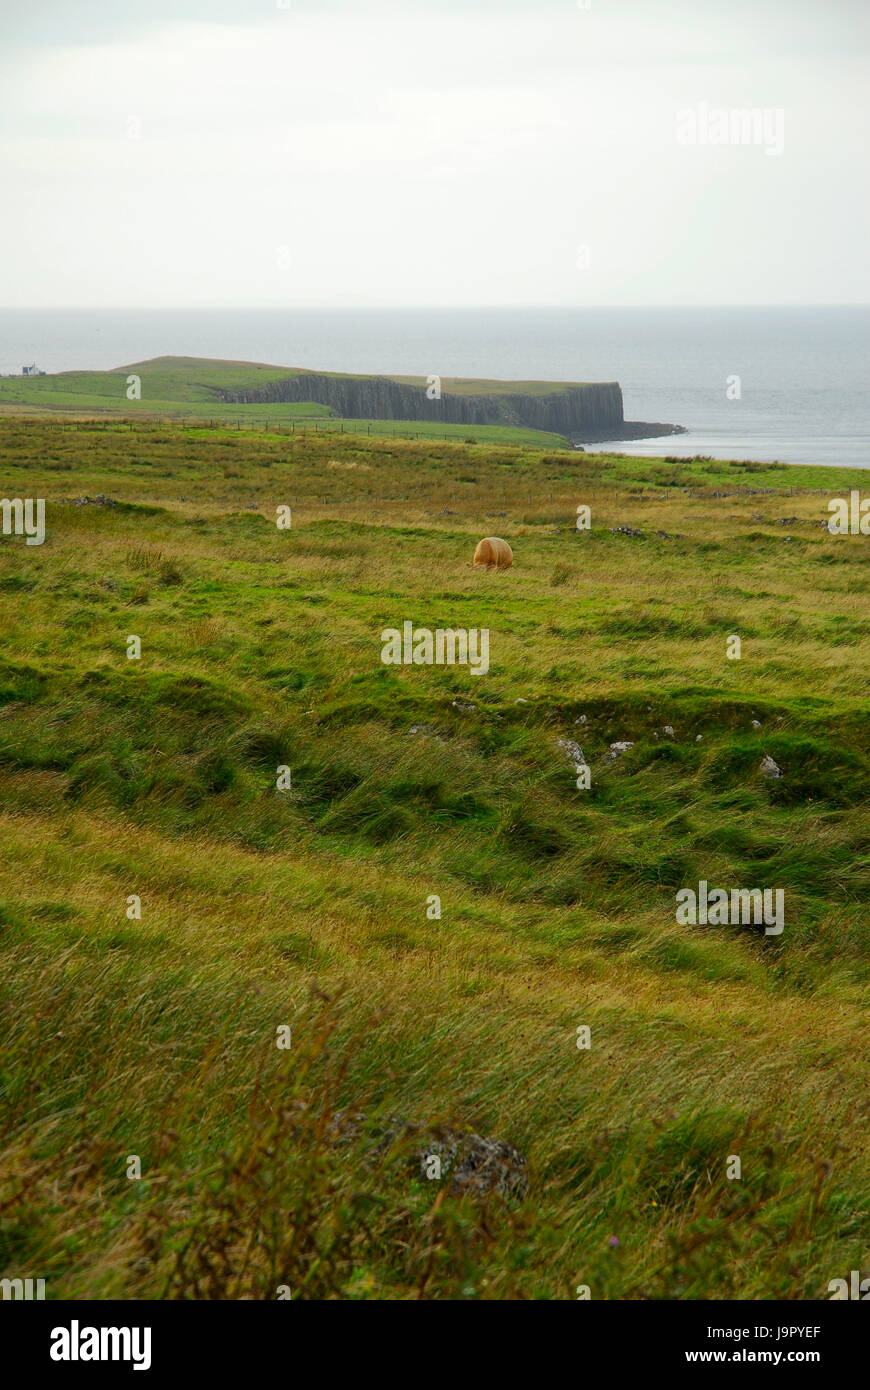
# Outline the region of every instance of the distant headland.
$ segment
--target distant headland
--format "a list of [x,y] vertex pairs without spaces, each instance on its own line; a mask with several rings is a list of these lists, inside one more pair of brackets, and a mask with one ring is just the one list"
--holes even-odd
[[220,390],[224,401],[243,404],[310,401],[329,406],[337,415],[353,418],[430,421],[467,425],[498,425],[555,432],[578,442],[591,442],[683,432],[679,425],[624,421],[622,390],[618,382],[594,383],[540,382],[431,377],[427,378],[351,375],[298,370],[259,386]]
[[489,427],[555,435],[576,444],[671,435],[684,432],[682,425],[624,420],[622,389],[617,382],[508,381],[492,379],[345,374],[255,363],[179,357],[160,357],[106,371],[45,374],[32,367],[21,375],[0,378],[0,408],[80,412],[84,410],[126,414],[154,413],[187,416],[215,413],[221,418],[241,407],[245,416],[271,414],[276,421],[284,418],[303,419],[309,415],[355,422],[411,422],[434,426]]

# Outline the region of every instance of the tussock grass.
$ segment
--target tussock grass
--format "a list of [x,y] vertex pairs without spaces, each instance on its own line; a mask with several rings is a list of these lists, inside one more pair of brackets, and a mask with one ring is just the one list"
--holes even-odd
[[[828,497],[862,481],[827,471],[620,459],[362,439],[235,438],[182,428],[70,432],[0,421],[7,495],[47,497],[48,540],[38,549],[6,536],[0,545],[0,774],[2,778],[0,1275],[47,1277],[49,1297],[272,1298],[283,1284],[298,1298],[572,1298],[579,1282],[602,1298],[814,1298],[867,1259],[866,906],[870,890],[867,538],[830,536],[816,524]],[[523,1202],[461,1198],[422,1178],[411,1141],[378,1145],[394,1118],[500,1136],[528,1158],[530,1186]],[[702,878],[722,887],[784,887],[787,930],[773,939],[750,927],[678,927],[673,896]],[[409,618],[419,626],[490,627],[491,671],[381,665],[380,630]],[[503,575],[466,568],[478,538],[494,531],[511,541],[515,566]],[[579,741],[592,770],[592,789],[581,793],[559,738]],[[573,529],[579,501],[592,505],[592,532]],[[277,531],[274,508],[292,502],[293,530]],[[100,493],[118,499],[114,508],[61,500]],[[757,771],[765,753],[785,772],[769,783]],[[743,636],[743,660],[725,659],[729,634]],[[141,636],[142,661],[126,660],[128,634]],[[294,1031],[289,1053],[274,1046],[280,1024]],[[339,1143],[345,1113],[367,1118]],[[725,1178],[730,1154],[742,1159],[742,1181]],[[142,1181],[126,1178],[128,1156],[142,1158]],[[575,1047],[580,1024],[592,1028],[592,1049]],[[618,739],[635,745],[614,763],[607,750]],[[126,916],[129,895],[141,897],[142,920]],[[291,787],[277,790],[277,766],[291,767]]]

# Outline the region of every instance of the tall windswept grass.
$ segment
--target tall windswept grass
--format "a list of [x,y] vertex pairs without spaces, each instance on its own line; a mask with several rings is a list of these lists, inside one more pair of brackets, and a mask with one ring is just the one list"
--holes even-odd
[[[582,1284],[597,1298],[821,1298],[830,1280],[867,1265],[868,1159],[865,1063],[870,744],[866,540],[824,530],[826,499],[862,482],[833,471],[635,459],[346,436],[301,440],[162,426],[61,432],[37,422],[0,421],[11,495],[46,496],[47,542],[29,549],[7,536],[0,547],[0,825],[4,848],[0,878],[0,1277],[46,1277],[48,1297],[255,1298],[573,1298]],[[526,1158],[524,1195],[462,1195],[421,1171],[421,1143],[446,1132],[498,1140]],[[408,619],[420,626],[490,629],[490,673],[477,679],[461,666],[383,666],[380,631]],[[752,926],[684,927],[675,918],[675,893],[699,883],[785,891],[786,929],[777,939]],[[501,575],[468,568],[477,540],[494,532],[510,541],[515,564]],[[577,788],[575,744],[592,772],[589,790]],[[292,530],[275,527],[276,507],[293,503]],[[587,534],[573,525],[578,502],[593,509]],[[291,1049],[275,1046],[278,1027],[292,1028]]]

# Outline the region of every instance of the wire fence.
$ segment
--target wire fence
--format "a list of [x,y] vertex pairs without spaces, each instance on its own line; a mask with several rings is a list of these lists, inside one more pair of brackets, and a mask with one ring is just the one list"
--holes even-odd
[[[458,431],[475,427],[457,427],[457,433],[443,434],[431,430],[417,431],[389,426],[390,422],[372,421],[358,424],[315,416],[301,416],[287,421],[257,418],[248,420],[243,418],[227,419],[179,417],[143,414],[135,417],[94,417],[59,420],[47,419],[42,416],[7,416],[0,419],[18,419],[67,432],[85,429],[107,432],[141,431],[144,424],[159,428],[179,426],[189,429],[232,430],[293,435],[299,433],[334,433],[370,437],[392,437],[423,441],[436,440],[458,444],[469,443],[492,443],[525,450],[558,447],[555,443],[503,440],[464,435]],[[565,444],[565,454],[577,452]]]

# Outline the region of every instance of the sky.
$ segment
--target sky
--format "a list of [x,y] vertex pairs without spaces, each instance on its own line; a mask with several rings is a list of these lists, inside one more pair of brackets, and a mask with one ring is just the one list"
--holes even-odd
[[[0,0],[0,305],[7,307],[325,307],[844,304],[870,302],[868,148],[870,144],[870,0],[376,0]],[[756,125],[727,115],[757,110]]]

